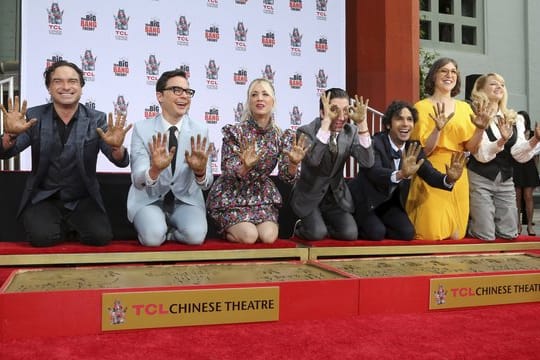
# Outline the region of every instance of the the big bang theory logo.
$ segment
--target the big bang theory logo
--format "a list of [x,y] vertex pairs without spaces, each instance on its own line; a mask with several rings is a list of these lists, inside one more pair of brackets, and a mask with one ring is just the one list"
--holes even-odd
[[118,40],[128,40],[128,28],[129,18],[126,14],[124,9],[119,9],[116,15],[113,15],[114,19],[115,27],[115,38]]
[[113,71],[115,76],[124,77],[126,77],[129,73],[129,64],[128,60],[120,58],[118,62],[113,64]]
[[177,69],[185,72],[186,74],[186,78],[189,79],[190,77],[190,65],[186,64],[181,64]]
[[96,109],[96,103],[94,99],[90,98],[84,103],[85,105],[85,106],[91,109]]
[[62,35],[62,28],[63,14],[64,10],[61,10],[58,2],[52,2],[51,7],[47,9],[48,19],[48,24],[49,34],[58,35]]
[[212,107],[207,111],[205,113],[205,121],[210,124],[215,124],[220,121],[218,120],[220,119],[219,112],[218,108],[214,107]]
[[97,18],[95,14],[90,12],[83,17],[81,17],[80,24],[82,30],[87,31],[94,31],[97,27]]
[[220,36],[219,31],[219,27],[215,25],[211,25],[206,31],[205,29],[205,37],[208,42],[216,42],[219,40]]
[[238,85],[244,85],[247,83],[248,79],[247,70],[243,69],[239,69],[238,71],[234,73],[234,83]]
[[326,38],[322,36],[317,40],[315,42],[315,49],[317,52],[321,52],[323,53],[327,52],[328,48],[328,42]]
[[145,25],[145,33],[150,37],[155,37],[159,36],[160,32],[160,23],[158,19],[152,19],[147,23]]
[[274,32],[270,31],[267,31],[266,33],[262,35],[262,39],[261,40],[263,47],[274,47],[276,43],[275,39],[275,35]]
[[154,103],[145,108],[144,113],[144,118],[147,119],[151,119],[155,117],[159,114],[159,109],[160,111],[159,105],[158,105]]
[[291,89],[301,89],[303,85],[302,76],[301,74],[297,73],[296,72],[293,76],[289,77],[289,84]]
[[59,61],[63,60],[63,56],[58,54],[56,55],[51,56],[51,58],[47,59],[46,60],[46,68],[50,67],[50,66]]

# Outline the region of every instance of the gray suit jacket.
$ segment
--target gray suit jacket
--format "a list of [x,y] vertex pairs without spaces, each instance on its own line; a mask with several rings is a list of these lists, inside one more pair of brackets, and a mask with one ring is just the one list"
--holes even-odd
[[[100,128],[105,131],[108,127],[105,113],[91,109],[80,103],[76,125],[72,130],[68,141],[74,143],[77,148],[77,166],[88,192],[105,213],[105,208],[99,189],[99,185],[96,175],[96,166],[98,154],[100,150],[111,162],[120,167],[125,167],[129,165],[129,154],[125,156],[121,161],[117,161],[111,156],[112,150],[100,137],[95,129]],[[0,141],[0,158],[4,159],[15,156],[31,145],[32,169],[31,174],[28,178],[18,213],[19,216],[32,198],[39,190],[39,186],[46,175],[48,170],[54,129],[53,124],[53,106],[52,103],[27,109],[27,119],[37,118],[37,124],[18,136],[15,145],[8,150],[4,150]]]
[[335,159],[332,159],[328,144],[324,144],[317,139],[316,135],[321,125],[321,119],[317,117],[314,121],[299,128],[297,138],[304,133],[311,147],[302,162],[300,170],[300,178],[293,187],[290,204],[295,214],[301,218],[310,214],[314,208],[318,207],[330,187],[332,191],[336,201],[343,210],[354,213],[354,203],[349,189],[345,184],[343,172],[345,162],[352,156],[364,167],[371,167],[375,161],[372,146],[365,148],[359,143],[356,124],[345,124],[343,129],[338,138],[338,153]]
[[208,128],[206,123],[194,121],[186,115],[181,119],[183,123],[178,138],[178,143],[175,172],[174,177],[170,167],[164,170],[159,176],[156,184],[152,186],[146,186],[146,171],[150,168],[151,161],[148,144],[152,141],[152,136],[167,131],[163,127],[161,114],[152,119],[139,121],[135,124],[132,136],[131,145],[132,162],[131,169],[132,184],[129,191],[127,202],[128,219],[132,222],[138,210],[163,198],[168,191],[172,190],[176,198],[186,203],[204,208],[205,204],[202,192],[210,187],[213,181],[211,166],[211,160],[207,163],[205,184],[197,185],[194,174],[185,161],[184,155],[186,150],[191,151],[191,136],[195,137],[199,134],[208,139]]

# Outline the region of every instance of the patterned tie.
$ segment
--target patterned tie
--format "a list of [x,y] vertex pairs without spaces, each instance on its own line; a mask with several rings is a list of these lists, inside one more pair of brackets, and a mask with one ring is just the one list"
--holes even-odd
[[[169,151],[174,147],[178,148],[178,142],[177,138],[175,134],[177,127],[172,125],[169,129],[169,148],[168,146]],[[176,151],[173,158],[171,162],[171,167],[172,173],[174,176],[176,162],[176,158],[178,151]]]
[[335,156],[338,152],[338,146],[337,141],[338,133],[334,132],[332,132],[329,141],[329,150],[331,154]]

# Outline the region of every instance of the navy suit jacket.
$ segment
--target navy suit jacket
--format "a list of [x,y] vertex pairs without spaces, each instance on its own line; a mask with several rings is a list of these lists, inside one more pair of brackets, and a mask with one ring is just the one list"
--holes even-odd
[[[78,170],[89,194],[105,213],[105,207],[101,195],[96,173],[97,156],[100,150],[114,164],[119,167],[127,167],[129,163],[129,157],[127,153],[121,161],[116,161],[112,156],[112,148],[103,141],[95,129],[100,128],[105,132],[108,127],[105,113],[91,109],[80,103],[75,125],[71,131],[68,141],[74,143],[77,148],[76,161]],[[31,146],[32,169],[27,181],[18,212],[19,216],[32,198],[39,190],[39,186],[47,174],[50,163],[50,157],[54,136],[53,104],[49,103],[28,109],[26,116],[28,120],[36,117],[37,123],[25,132],[19,135],[14,146],[4,151],[0,140],[0,158],[4,159],[11,158]]]
[[[390,178],[395,169],[391,145],[386,131],[375,134],[372,138],[375,160],[374,165],[370,168],[360,168],[358,175],[348,183],[355,202],[357,215],[366,214],[390,199],[394,190],[399,191],[400,201],[404,209],[410,186],[410,179],[403,179],[397,184],[393,183]],[[416,174],[426,181],[430,186],[450,191],[452,189],[445,186],[444,181],[445,175],[435,169],[426,157],[422,149],[417,159],[425,159],[423,164],[418,170]],[[407,141],[404,148],[407,149],[413,141]]]

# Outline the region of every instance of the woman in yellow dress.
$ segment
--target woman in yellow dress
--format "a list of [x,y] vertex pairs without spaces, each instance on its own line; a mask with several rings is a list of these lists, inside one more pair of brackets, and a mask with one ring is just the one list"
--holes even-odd
[[[457,62],[449,58],[440,58],[433,64],[428,73],[425,82],[425,91],[430,96],[414,104],[419,114],[419,119],[414,128],[411,138],[420,141],[428,158],[435,168],[443,173],[447,172],[445,166],[450,163],[452,152],[476,152],[489,119],[484,106],[480,106],[475,113],[468,103],[453,98],[460,92],[461,83]],[[465,168],[462,175],[451,192],[431,187],[419,177],[413,178],[406,206],[406,210],[415,228],[417,239],[429,240],[460,239],[465,237],[469,213],[469,182],[467,172]]]

